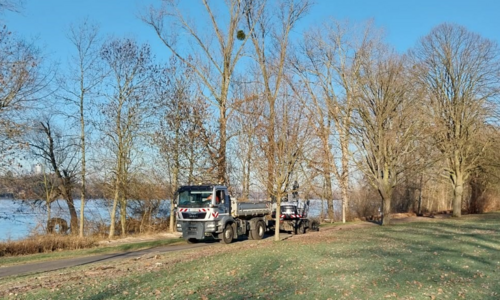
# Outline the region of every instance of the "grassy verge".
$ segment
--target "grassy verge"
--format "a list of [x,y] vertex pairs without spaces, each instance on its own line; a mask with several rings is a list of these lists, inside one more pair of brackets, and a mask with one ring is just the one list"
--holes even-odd
[[69,258],[102,254],[121,252],[151,248],[183,242],[176,238],[174,239],[168,239],[153,241],[124,244],[113,246],[97,246],[92,248],[86,249],[71,250],[59,251],[44,253],[20,256],[16,256],[0,257],[0,266],[6,266],[18,264],[30,263]]
[[[23,299],[152,299],[317,299],[500,299],[500,287],[498,281],[500,269],[500,212],[456,219],[378,227],[322,231],[294,237],[285,241],[275,242],[270,239],[203,248],[183,254],[166,254],[142,263],[125,261],[104,267],[69,271],[59,283],[53,277],[46,281],[30,278],[8,283],[20,287],[14,294]],[[9,292],[0,290],[0,296],[7,296]]]

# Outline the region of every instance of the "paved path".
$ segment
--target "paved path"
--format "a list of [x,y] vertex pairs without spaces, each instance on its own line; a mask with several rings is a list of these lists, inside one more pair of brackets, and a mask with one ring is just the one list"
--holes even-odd
[[[98,255],[47,261],[35,263],[29,263],[20,265],[16,265],[4,267],[0,267],[0,279],[4,277],[21,275],[33,273],[38,273],[52,271],[72,267],[120,259],[135,258],[145,255],[159,254],[163,253],[187,250],[197,248],[203,248],[211,245],[222,246],[226,246],[215,241],[208,241],[194,244],[172,245],[162,246],[153,248],[134,251]],[[244,238],[240,238],[233,243],[242,243],[251,242]],[[281,239],[286,239],[290,237],[290,234],[282,233],[280,235]],[[273,236],[266,235],[265,238],[273,238]]]
[[209,243],[201,243],[197,244],[177,245],[168,246],[164,246],[141,250],[117,253],[97,255],[92,256],[64,259],[34,263],[30,263],[21,265],[17,265],[5,267],[0,267],[0,278],[9,276],[20,275],[31,273],[37,273],[57,270],[65,268],[72,267],[118,259],[134,258],[149,254],[171,252],[203,247],[210,245]]

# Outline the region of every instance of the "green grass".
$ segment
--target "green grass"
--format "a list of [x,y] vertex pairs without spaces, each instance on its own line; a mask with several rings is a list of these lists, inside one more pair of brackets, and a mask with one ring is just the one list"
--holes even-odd
[[164,299],[480,299],[500,299],[500,232],[500,212],[454,219],[366,228],[322,231],[279,242],[273,242],[269,239],[251,244],[247,247],[239,243],[217,248],[201,249],[195,251],[219,250],[215,254],[176,263],[165,263],[162,267],[146,271],[130,272],[124,275],[103,279],[87,279],[76,286],[68,284],[56,290],[45,288],[26,295],[27,299],[149,299],[153,298]]
[[113,246],[104,246],[87,249],[63,251],[58,252],[44,253],[21,256],[0,257],[0,266],[6,266],[19,264],[32,263],[46,261],[69,258],[95,255],[136,250],[152,248],[182,242],[184,242],[177,238],[175,239],[168,239],[153,241],[124,244]]
[[343,226],[347,224],[351,224],[366,223],[365,221],[346,221],[346,223],[338,222],[339,221],[331,223],[327,222],[322,223],[318,226],[321,228],[325,228],[338,227]]

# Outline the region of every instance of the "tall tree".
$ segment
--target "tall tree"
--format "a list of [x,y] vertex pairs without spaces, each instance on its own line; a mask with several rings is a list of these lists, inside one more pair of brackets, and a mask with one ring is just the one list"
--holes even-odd
[[[159,127],[154,136],[154,142],[159,147],[160,155],[167,167],[167,197],[171,200],[170,207],[171,212],[175,210],[174,201],[175,193],[181,183],[194,183],[196,162],[201,160],[200,150],[202,142],[203,126],[206,116],[206,111],[203,103],[199,103],[198,95],[193,72],[175,57],[171,57],[169,64],[157,75],[155,87],[156,103],[159,115]],[[174,214],[170,213],[170,231],[175,232]]]
[[[265,8],[264,12],[253,10],[247,10],[245,14],[248,27],[255,29],[249,33],[254,49],[254,57],[260,71],[260,80],[262,87],[260,93],[265,102],[268,113],[264,116],[266,131],[266,142],[261,145],[266,145],[263,150],[267,159],[267,170],[266,191],[269,197],[276,198],[277,202],[276,216],[280,216],[280,202],[284,192],[282,189],[288,187],[285,175],[282,171],[276,156],[280,154],[285,155],[284,149],[277,149],[284,146],[282,136],[276,136],[278,118],[276,113],[278,97],[282,95],[283,87],[286,83],[285,73],[289,46],[289,39],[292,30],[297,23],[307,12],[310,7],[309,1],[305,0],[298,1],[279,1],[274,5],[263,0],[260,5]],[[279,240],[279,230],[276,230],[275,240]],[[250,3],[259,3],[259,1],[246,1]],[[277,27],[271,22],[276,21]],[[274,21],[272,16],[277,16]],[[296,166],[294,162],[291,166]]]
[[498,45],[494,42],[469,31],[462,26],[449,24],[442,24],[432,30],[428,35],[421,39],[419,43],[410,53],[413,60],[414,70],[419,81],[427,91],[428,113],[434,128],[435,145],[441,152],[446,164],[443,175],[448,178],[454,192],[453,203],[453,217],[460,217],[461,213],[464,187],[471,173],[475,169],[486,145],[478,152],[475,146],[478,135],[496,110],[490,105],[500,90],[500,65]]
[[[255,5],[256,1],[230,0],[223,3],[218,1],[219,6],[206,0],[201,0],[209,25],[202,28],[193,24],[177,5],[177,1],[163,0],[163,8],[151,8],[148,14],[143,16],[144,22],[151,26],[165,46],[184,63],[192,69],[204,86],[203,91],[208,102],[212,104],[218,112],[218,137],[213,141],[217,143],[215,149],[207,143],[207,149],[216,162],[216,173],[215,180],[221,183],[227,182],[227,145],[229,138],[227,131],[228,120],[231,107],[231,92],[230,88],[237,64],[243,54],[244,46],[252,29],[248,29],[247,34],[242,30],[243,26],[242,21],[246,11],[261,11],[261,6]],[[178,39],[182,33],[188,39],[182,43],[178,43]],[[192,52],[187,51],[184,43],[188,43],[192,48]],[[218,14],[213,13],[217,10]]]
[[354,135],[355,142],[360,152],[361,160],[359,165],[371,184],[378,192],[382,201],[382,225],[388,225],[390,220],[391,204],[394,188],[398,182],[398,178],[405,169],[408,160],[415,149],[417,139],[419,135],[418,131],[421,127],[419,123],[417,98],[407,73],[404,59],[382,49],[379,55],[373,57],[369,60],[364,61],[362,67],[363,79],[359,96],[355,98]]
[[106,82],[109,92],[106,96],[106,100],[101,106],[101,128],[113,165],[114,187],[113,205],[111,213],[111,225],[109,235],[110,239],[114,236],[115,216],[119,203],[121,229],[122,235],[126,235],[126,228],[127,186],[131,169],[139,143],[139,139],[146,136],[147,126],[146,122],[151,116],[153,108],[151,96],[152,92],[152,73],[154,73],[149,45],[139,45],[132,39],[111,39],[102,46],[100,54],[109,70],[109,75]]
[[77,108],[78,112],[70,112],[70,117],[74,117],[78,119],[80,130],[80,151],[81,155],[80,176],[81,190],[80,205],[80,223],[79,234],[82,238],[84,234],[84,213],[86,197],[87,148],[87,141],[86,132],[88,126],[86,116],[89,109],[88,105],[91,97],[95,96],[95,90],[102,81],[103,77],[102,67],[100,69],[98,31],[98,27],[85,20],[81,24],[71,26],[69,31],[68,38],[74,47],[75,52],[69,63],[69,72],[65,77],[63,81],[64,98],[73,106]]

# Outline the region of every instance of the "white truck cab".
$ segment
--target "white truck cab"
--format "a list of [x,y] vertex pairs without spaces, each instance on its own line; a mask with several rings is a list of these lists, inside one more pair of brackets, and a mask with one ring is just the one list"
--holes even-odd
[[226,186],[218,185],[197,185],[195,186],[182,186],[178,189],[176,203],[177,231],[183,232],[183,238],[190,242],[194,242],[202,240],[206,237],[212,237],[220,240],[224,243],[230,243],[240,235],[246,235],[251,239],[259,239],[263,237],[265,232],[270,225],[274,225],[274,222],[270,222],[265,217],[271,215],[271,207],[270,203],[265,201],[239,202],[235,199],[231,200]]

